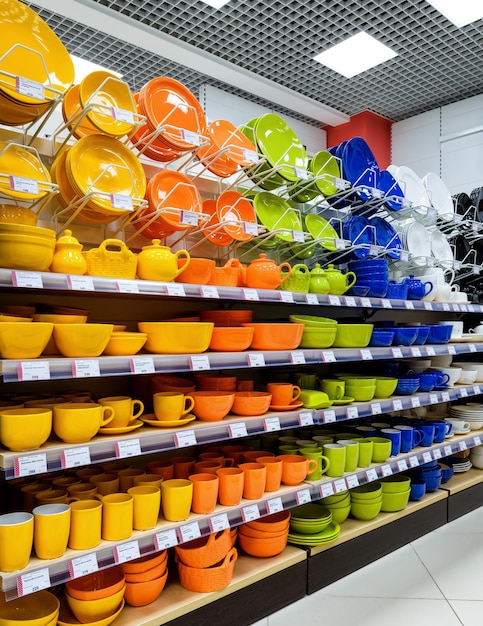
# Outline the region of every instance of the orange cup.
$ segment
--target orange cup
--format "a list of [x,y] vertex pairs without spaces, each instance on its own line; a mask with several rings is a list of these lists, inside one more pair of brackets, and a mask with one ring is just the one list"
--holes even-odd
[[188,476],[193,473],[196,461],[195,458],[187,456],[173,457],[171,461],[174,467],[174,479],[188,479]]
[[272,400],[271,404],[274,406],[288,406],[299,398],[301,391],[299,387],[290,383],[276,382],[267,384],[267,390],[272,396]]
[[81,482],[81,478],[74,476],[61,476],[63,477],[58,477],[52,480],[52,486],[56,488],[65,489],[74,484],[77,484]]
[[306,477],[310,473],[315,472],[319,464],[313,459],[306,459],[305,457],[293,454],[286,455],[280,455],[279,457],[282,461],[282,482],[283,484],[292,486],[300,484]]
[[220,504],[227,506],[233,506],[238,505],[241,501],[243,493],[244,481],[245,472],[239,468],[228,468],[226,467],[218,469],[216,473],[219,479],[219,483],[218,500]]
[[203,514],[211,513],[215,508],[217,503],[219,487],[219,480],[218,476],[210,473],[197,473],[189,476],[189,480],[191,480],[193,484],[193,493],[191,509],[194,513]]
[[235,465],[239,464],[239,463],[243,462],[243,454],[253,449],[252,447],[245,445],[237,445],[228,445],[221,448],[221,451],[225,457],[233,459]]
[[244,463],[239,466],[244,472],[244,480],[243,497],[246,499],[253,499],[251,500],[259,499],[263,496],[266,484],[266,476],[267,472],[266,467],[258,463],[252,462],[248,463]]
[[273,456],[266,456],[262,457],[258,457],[256,462],[266,467],[266,481],[265,492],[271,492],[276,491],[280,488],[282,477],[283,462],[280,458]]
[[169,480],[174,478],[174,467],[171,461],[154,461],[147,464],[147,468],[149,473],[161,475],[164,480]]
[[215,461],[219,462],[222,466],[233,466],[233,459],[224,457],[220,452],[203,452],[198,455],[199,461],[207,461],[205,460]]
[[71,500],[67,491],[63,489],[54,489],[50,488],[43,491],[37,492],[35,495],[36,505],[59,503],[68,504]]
[[20,507],[23,511],[27,512],[31,512],[34,507],[38,505],[36,498],[36,494],[43,491],[48,490],[51,486],[49,482],[37,482],[28,484],[22,486],[20,490],[21,494],[21,502]]
[[261,457],[271,456],[275,456],[274,453],[273,453],[269,451],[253,450],[243,454],[243,458],[244,462],[248,463],[253,462],[258,462],[258,458]]
[[194,469],[194,473],[198,474],[201,473],[208,473],[216,475],[217,470],[223,468],[224,464],[216,460],[207,460],[205,461],[200,461],[195,464]]

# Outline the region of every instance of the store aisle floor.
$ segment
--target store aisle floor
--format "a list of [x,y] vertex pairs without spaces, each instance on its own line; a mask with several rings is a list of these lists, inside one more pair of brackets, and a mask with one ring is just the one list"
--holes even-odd
[[314,626],[325,624],[368,626],[482,626],[483,619],[483,508],[476,510],[413,542],[321,590],[258,622],[254,626],[293,626],[299,624]]

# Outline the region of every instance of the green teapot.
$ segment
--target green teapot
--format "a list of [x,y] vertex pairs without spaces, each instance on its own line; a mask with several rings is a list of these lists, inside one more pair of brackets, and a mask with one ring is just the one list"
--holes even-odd
[[330,284],[327,278],[325,271],[321,268],[320,264],[317,263],[311,271],[310,273],[309,288],[309,293],[321,294],[325,294],[329,293],[330,288]]
[[283,290],[302,293],[308,293],[309,289],[310,273],[308,267],[304,264],[297,264],[292,267],[290,277],[285,280],[279,288]]
[[339,270],[335,268],[333,264],[329,264],[325,272],[327,278],[330,286],[329,293],[336,295],[342,295],[356,283],[356,274],[353,272],[348,272],[344,274]]

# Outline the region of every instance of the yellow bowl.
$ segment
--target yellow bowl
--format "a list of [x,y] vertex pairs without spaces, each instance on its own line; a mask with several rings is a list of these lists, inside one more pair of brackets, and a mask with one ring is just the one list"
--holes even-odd
[[31,318],[21,317],[12,315],[8,315],[0,313],[0,321],[1,323],[8,322],[31,322],[34,320]]
[[3,446],[13,451],[20,451],[36,449],[40,447],[46,441],[50,435],[52,427],[52,410],[43,408],[18,408],[14,409],[0,409],[0,441]]
[[140,351],[146,342],[147,340],[147,333],[125,332],[113,332],[103,353],[109,356],[116,356],[133,355]]
[[0,223],[0,234],[28,235],[38,237],[44,238],[50,241],[56,239],[56,235],[55,231],[49,228],[45,228],[34,225],[29,225],[21,223]]
[[113,329],[113,324],[80,323],[82,324],[54,324],[53,335],[57,347],[62,355],[70,358],[87,357],[96,357],[101,355],[108,343]]
[[65,596],[70,609],[76,618],[83,623],[87,623],[96,622],[110,617],[116,612],[123,599],[125,591],[125,584],[119,591],[107,597],[94,600],[80,600],[71,596],[66,592]]
[[147,333],[148,337],[145,347],[149,352],[163,354],[181,354],[200,353],[207,350],[211,340],[214,324],[209,322],[138,322],[138,330],[144,333]]
[[48,626],[58,616],[60,604],[59,600],[51,593],[47,591],[39,591],[39,592],[9,601],[3,600],[3,593],[0,602],[0,626],[18,626],[20,623],[23,626]]
[[37,216],[35,212],[30,209],[13,205],[0,205],[0,223],[19,224],[31,226],[35,226],[37,221]]
[[86,323],[88,319],[88,315],[73,315],[55,314],[48,313],[44,314],[34,314],[33,319],[34,322],[47,322],[55,324],[81,324]]
[[[72,614],[65,598],[62,598],[60,604],[60,611],[57,622],[57,626],[77,626],[82,623]],[[121,613],[125,605],[124,599],[122,599],[121,603],[114,613],[107,618],[96,621],[89,622],[89,626],[109,626]]]
[[0,266],[4,268],[11,269],[41,271],[48,271],[53,259],[55,244],[55,238],[51,239],[32,235],[27,235],[8,233],[0,233]]
[[0,357],[7,359],[34,359],[40,356],[47,344],[53,332],[54,325],[50,323],[10,322],[2,322],[0,325]]

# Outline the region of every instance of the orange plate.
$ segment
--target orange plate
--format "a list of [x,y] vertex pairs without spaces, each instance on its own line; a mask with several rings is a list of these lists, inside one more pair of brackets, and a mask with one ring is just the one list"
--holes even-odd
[[254,164],[250,161],[247,161],[245,154],[245,149],[256,153],[257,149],[253,143],[230,122],[226,120],[215,120],[208,128],[210,137],[219,151],[229,145],[229,150],[225,153],[228,160],[234,163],[247,167]]
[[234,237],[229,236],[222,227],[216,230],[211,230],[218,225],[219,227],[219,221],[216,209],[217,209],[217,202],[211,199],[203,201],[202,210],[203,213],[211,216],[202,229],[203,235],[212,243],[219,246],[224,246],[229,245],[234,241]]
[[156,219],[157,223],[164,228],[167,226],[176,230],[188,230],[192,225],[181,223],[182,215],[180,210],[188,210],[200,213],[202,209],[202,200],[198,191],[189,178],[183,174],[175,171],[165,170],[161,170],[154,175],[149,181],[147,188],[147,197],[151,211],[167,209]]
[[238,192],[234,191],[225,191],[218,198],[216,207],[217,215],[219,222],[224,223],[224,230],[230,236],[239,241],[247,241],[254,236],[246,233],[242,223],[235,223],[231,224],[227,222],[240,222],[257,223],[255,211],[251,202]]

